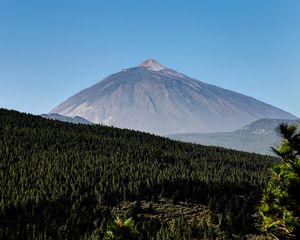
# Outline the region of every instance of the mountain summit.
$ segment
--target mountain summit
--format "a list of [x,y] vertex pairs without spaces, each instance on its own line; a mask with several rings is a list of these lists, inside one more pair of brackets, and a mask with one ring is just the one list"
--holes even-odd
[[50,113],[56,113],[71,117],[80,116],[92,122],[124,128],[134,129],[138,130],[162,135],[176,133],[207,132],[232,131],[252,122],[262,118],[289,119],[296,119],[296,117],[282,110],[250,97],[228,90],[193,79],[183,74],[169,68],[152,59],[148,59],[138,66],[120,71],[120,72],[113,74],[92,86],[72,96],[52,110]]
[[163,70],[168,68],[166,67],[155,60],[153,59],[148,59],[146,60],[139,65],[139,67],[143,67],[149,69],[147,70],[158,71]]

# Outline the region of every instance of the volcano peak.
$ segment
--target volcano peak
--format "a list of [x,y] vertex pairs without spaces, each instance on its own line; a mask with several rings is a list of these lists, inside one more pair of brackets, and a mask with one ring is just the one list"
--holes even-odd
[[158,71],[162,70],[167,69],[167,67],[161,64],[157,61],[153,59],[148,59],[146,60],[139,65],[139,67],[143,67],[153,71]]

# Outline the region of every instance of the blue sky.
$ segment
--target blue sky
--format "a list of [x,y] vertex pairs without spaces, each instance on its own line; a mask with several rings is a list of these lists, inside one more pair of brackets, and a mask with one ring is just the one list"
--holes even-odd
[[300,1],[296,0],[177,0],[97,0],[25,0],[0,0],[0,106],[36,114],[47,112],[76,92],[93,84],[110,74],[138,64],[147,58],[153,58],[165,65],[205,82],[236,91],[263,101],[300,116],[299,96],[300,82]]

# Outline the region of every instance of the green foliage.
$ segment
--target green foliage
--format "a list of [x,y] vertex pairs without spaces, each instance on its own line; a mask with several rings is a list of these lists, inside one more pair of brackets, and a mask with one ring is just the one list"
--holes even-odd
[[297,131],[297,125],[282,124],[278,127],[278,131],[283,138],[281,145],[273,151],[281,158],[281,163],[273,167],[271,180],[264,190],[263,197],[259,206],[259,210],[262,220],[261,229],[273,239],[300,239],[300,135]]
[[[123,201],[137,202],[142,200],[155,201],[161,198],[170,199],[174,202],[194,203],[209,206],[212,212],[223,215],[229,233],[239,235],[245,235],[256,231],[251,217],[260,198],[262,189],[268,179],[268,170],[277,160],[273,157],[187,143],[183,143],[144,133],[96,125],[92,126],[70,124],[45,119],[31,115],[0,109],[0,239],[88,239],[91,235],[103,237],[113,208]],[[136,223],[139,230],[147,240],[155,237],[160,229],[164,229],[164,223],[140,219]],[[207,236],[215,232],[203,225],[198,232],[198,240],[205,231]],[[138,204],[132,208],[132,214],[139,214]],[[189,227],[182,222],[183,232]],[[170,234],[180,234],[175,231]]]
[[138,238],[138,232],[136,229],[134,222],[132,218],[124,219],[119,216],[109,225],[108,229],[105,234],[103,239],[106,240],[137,240]]

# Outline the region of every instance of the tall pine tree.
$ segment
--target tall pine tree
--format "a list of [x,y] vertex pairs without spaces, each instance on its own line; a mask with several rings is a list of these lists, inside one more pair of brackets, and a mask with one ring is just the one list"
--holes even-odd
[[277,148],[273,148],[273,150],[281,159],[281,163],[273,167],[271,179],[264,190],[262,199],[259,206],[260,215],[262,219],[261,228],[271,239],[300,239],[300,134],[297,128],[297,125],[281,124],[277,130],[282,138],[282,144]]

